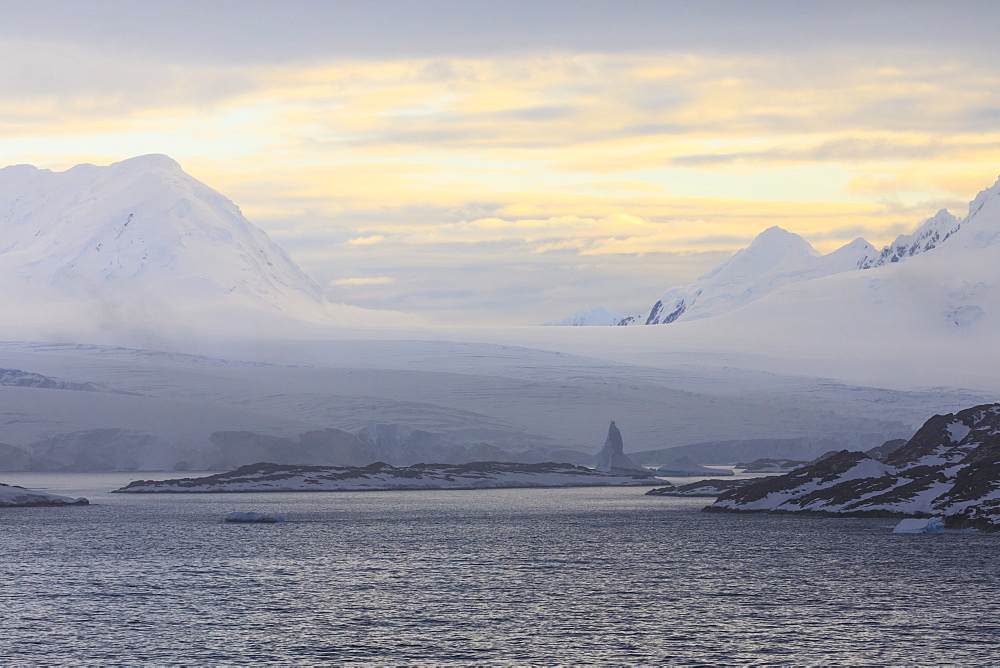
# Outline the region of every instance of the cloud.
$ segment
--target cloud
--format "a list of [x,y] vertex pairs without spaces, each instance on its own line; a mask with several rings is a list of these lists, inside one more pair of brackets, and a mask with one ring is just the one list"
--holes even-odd
[[903,135],[880,137],[843,137],[824,140],[808,146],[798,147],[774,147],[763,150],[685,155],[672,158],[671,162],[676,165],[698,167],[715,167],[728,164],[814,164],[823,162],[880,163],[895,161],[913,162],[939,160],[959,160],[977,153],[987,154],[1000,152],[1000,133],[974,139],[964,137],[954,140],[939,140],[926,137],[910,137]]
[[[559,311],[523,317],[543,321],[600,303],[622,310],[649,306],[612,301],[613,292],[656,295],[671,283],[689,281],[772,225],[781,225],[827,251],[861,234],[877,245],[915,226],[943,205],[960,214],[963,203],[994,180],[1000,161],[1000,132],[996,128],[1000,77],[987,40],[981,57],[967,57],[947,40],[907,41],[897,49],[842,32],[851,25],[870,35],[904,6],[890,3],[852,13],[822,2],[793,12],[754,10],[751,3],[727,3],[727,18],[711,23],[698,3],[637,3],[630,14],[594,2],[560,17],[557,3],[520,4],[521,15],[497,3],[477,3],[422,35],[404,35],[394,51],[389,44],[400,15],[422,24],[415,9],[369,11],[370,3],[294,4],[279,13],[251,0],[242,12],[226,12],[186,0],[137,9],[98,0],[93,11],[64,6],[79,30],[55,11],[47,24],[35,8],[10,0],[0,30],[0,157],[60,169],[82,161],[104,164],[138,153],[167,152],[190,173],[231,198],[322,283],[364,305],[429,309],[455,319],[484,317],[489,303],[511,318],[545,306]],[[474,43],[476,35],[430,43],[447,26],[469,26],[495,16],[530,38],[520,48]],[[336,30],[354,35],[343,44],[324,45],[317,37],[335,16],[357,19]],[[634,44],[613,34],[622,26],[665,14],[674,20],[637,29]],[[923,4],[906,14],[921,33],[929,16],[948,13]],[[185,40],[169,42],[199,5],[206,10]],[[377,15],[388,21],[385,31],[353,34]],[[229,18],[233,27],[208,45],[211,27]],[[157,32],[138,24],[157,6]],[[698,39],[681,34],[680,25],[703,28]],[[664,46],[663,25],[675,25],[677,36]],[[87,10],[105,17],[103,28],[86,20]],[[530,15],[541,19],[535,27],[517,24]],[[995,5],[974,5],[986,17]],[[866,28],[855,14],[874,18]],[[586,23],[601,15],[607,26]],[[823,31],[810,23],[823,16]]]
[[313,61],[335,58],[383,59],[432,57],[438,55],[492,56],[537,51],[642,52],[667,49],[678,51],[758,53],[831,49],[849,53],[875,42],[897,51],[932,45],[945,54],[979,54],[988,59],[1000,11],[990,0],[970,0],[960,3],[917,3],[895,0],[854,5],[847,12],[840,2],[777,0],[753,3],[727,0],[711,3],[673,1],[629,3],[625,10],[616,2],[576,2],[572,0],[489,0],[470,4],[436,0],[415,3],[402,0],[318,2],[314,0],[287,0],[278,8],[263,0],[245,0],[236,4],[205,0],[175,0],[168,4],[143,0],[92,0],[84,4],[67,0],[5,0],[0,37],[25,36],[57,43],[72,43],[114,53],[143,53],[172,62],[226,64]]
[[351,245],[356,246],[376,244],[384,240],[386,238],[382,235],[370,235],[372,236],[354,238],[347,241],[347,245]]

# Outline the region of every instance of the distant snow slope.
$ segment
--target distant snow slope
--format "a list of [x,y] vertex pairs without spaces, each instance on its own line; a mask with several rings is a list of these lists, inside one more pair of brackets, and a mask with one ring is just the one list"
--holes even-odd
[[[732,336],[738,331],[743,351],[764,352],[789,356],[811,350],[814,357],[827,361],[827,369],[837,364],[848,368],[864,358],[873,370],[879,364],[919,367],[923,365],[940,369],[942,360],[954,358],[965,368],[954,372],[974,372],[977,359],[984,376],[1000,357],[1000,347],[994,335],[1000,326],[1000,181],[977,196],[960,226],[930,252],[915,253],[903,262],[892,262],[864,271],[847,272],[783,286],[752,305],[713,317],[710,328],[692,322],[682,338],[694,338],[711,347],[732,345]],[[897,374],[887,369],[887,378]]]
[[[687,360],[715,360],[748,369],[832,378],[852,384],[898,388],[946,386],[1000,390],[1000,377],[995,373],[1000,347],[995,334],[1000,328],[1000,181],[975,197],[965,217],[956,228],[951,217],[939,213],[913,235],[896,240],[886,262],[868,269],[849,271],[778,285],[760,298],[711,317],[677,321],[669,327],[577,328],[540,328],[513,332],[502,340],[521,345],[576,353],[654,367],[671,367]],[[476,340],[499,340],[484,334]]]
[[[40,386],[0,386],[0,463],[15,470],[198,469],[222,470],[264,460],[292,464],[362,465],[381,460],[394,465],[483,460],[592,462],[613,417],[627,432],[630,447],[636,451],[735,439],[802,439],[794,455],[807,460],[832,447],[867,449],[892,438],[908,437],[927,413],[982,402],[985,395],[949,389],[898,391],[846,385],[832,381],[758,372],[733,366],[731,357],[694,365],[690,356],[675,366],[656,368],[528,348],[490,344],[404,340],[331,340],[310,342],[218,343],[220,356],[190,355],[88,345],[0,343],[0,366],[25,370],[69,383],[90,383],[106,391],[77,391]],[[630,329],[608,327],[572,329],[627,334]],[[786,442],[775,445],[785,455]]]
[[558,321],[543,324],[546,326],[608,326],[617,325],[625,316],[623,314],[601,307],[580,312]]

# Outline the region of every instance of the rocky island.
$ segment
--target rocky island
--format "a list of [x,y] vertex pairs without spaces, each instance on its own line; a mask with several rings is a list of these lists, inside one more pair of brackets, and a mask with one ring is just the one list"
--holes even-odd
[[941,517],[946,528],[976,528],[989,531],[1000,531],[1000,404],[987,404],[931,418],[904,444],[889,452],[882,461],[871,454],[844,450],[783,475],[759,479],[724,492],[705,510],[731,512],[799,513],[834,516]]
[[396,467],[380,462],[363,467],[304,466],[261,463],[245,466],[230,472],[197,478],[187,478],[157,481],[140,479],[114,491],[124,493],[191,492],[215,493],[226,492],[368,491],[564,487],[607,486],[650,486],[661,484],[653,476],[636,473],[603,472],[575,465],[558,463],[525,464],[500,462],[476,462],[464,464],[419,464],[407,467]]
[[84,498],[72,498],[0,483],[0,507],[28,507],[51,506],[84,505],[88,505],[89,501]]
[[716,497],[724,492],[752,482],[754,479],[735,479],[729,480],[707,479],[681,485],[668,485],[649,490],[645,495],[656,496],[701,497]]

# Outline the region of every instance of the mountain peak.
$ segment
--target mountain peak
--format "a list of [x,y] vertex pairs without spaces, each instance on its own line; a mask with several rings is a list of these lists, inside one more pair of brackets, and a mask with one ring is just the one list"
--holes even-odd
[[145,171],[160,170],[174,172],[183,172],[180,164],[172,158],[164,154],[148,154],[129,158],[116,162],[109,166],[111,169],[126,169],[138,171]]
[[[818,256],[819,254],[804,238],[797,234],[788,231],[778,226],[772,226],[757,235],[749,245],[737,254],[741,253],[754,255],[765,251],[771,257],[783,257],[789,253],[806,256]],[[771,255],[780,252],[779,256]]]
[[764,230],[758,234],[756,238],[758,239],[766,237],[780,237],[799,236],[790,232],[779,226],[775,225]]
[[737,278],[769,271],[791,269],[820,255],[803,237],[773,225],[762,232],[745,248],[736,252],[730,260],[714,270],[706,274],[702,278],[724,277],[727,283]]
[[758,234],[751,243],[750,246],[757,244],[774,244],[779,243],[798,246],[804,245],[809,247],[809,244],[799,235],[786,230],[779,226],[771,226]]

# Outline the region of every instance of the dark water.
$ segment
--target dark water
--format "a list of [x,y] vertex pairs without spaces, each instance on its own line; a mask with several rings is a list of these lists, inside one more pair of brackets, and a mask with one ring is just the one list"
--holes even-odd
[[[700,514],[704,501],[648,497],[633,488],[376,493],[159,496],[89,495],[101,506],[0,510],[0,664],[132,663],[251,664],[379,663],[383,664],[724,663],[979,664],[1000,662],[1000,535],[891,535],[892,521]],[[290,521],[273,525],[230,525],[220,519],[232,510],[279,512]],[[67,477],[60,488],[113,487],[118,480]]]

